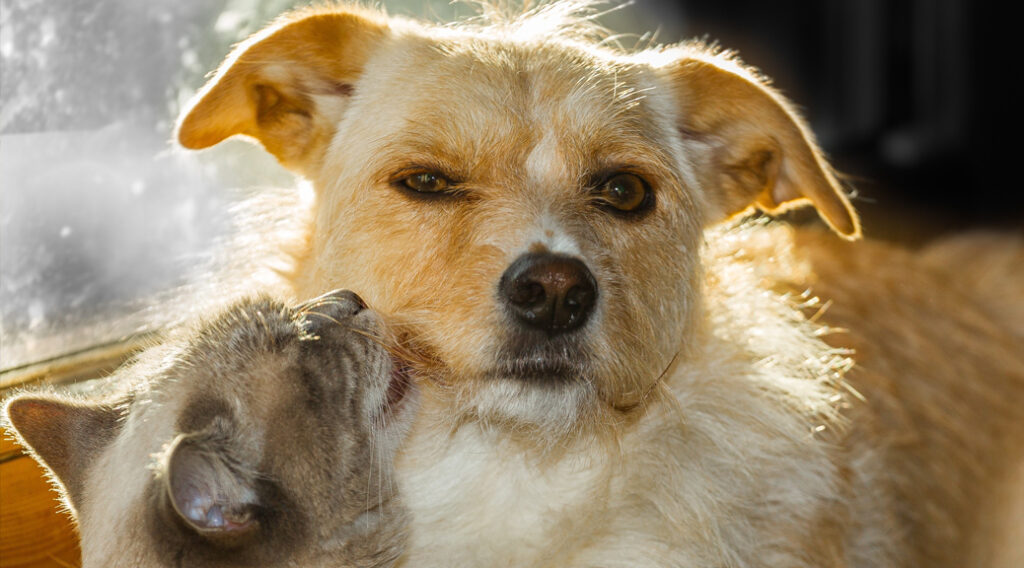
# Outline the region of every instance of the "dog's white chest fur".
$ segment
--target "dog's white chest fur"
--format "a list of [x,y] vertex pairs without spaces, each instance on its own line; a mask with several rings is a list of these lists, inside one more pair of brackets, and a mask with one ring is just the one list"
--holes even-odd
[[557,463],[534,463],[496,441],[500,437],[473,425],[463,428],[449,438],[433,441],[417,440],[412,451],[403,458],[399,476],[404,501],[413,512],[414,525],[407,566],[492,566],[511,565],[540,566],[552,561],[547,555],[560,548],[556,540],[566,538],[565,524],[573,519],[584,519],[607,498],[609,465],[581,452],[559,457]]
[[[518,566],[539,567],[745,566],[769,559],[768,565],[810,566],[801,555],[802,542],[824,502],[833,494],[834,473],[825,457],[824,446],[813,439],[804,420],[795,416],[779,430],[764,427],[762,420],[778,413],[778,401],[765,395],[763,377],[737,374],[715,377],[692,368],[695,374],[679,373],[668,382],[685,382],[693,396],[650,407],[646,416],[619,439],[618,445],[579,441],[554,460],[532,462],[495,433],[471,422],[452,434],[441,428],[416,428],[397,466],[401,497],[412,513],[411,537],[403,566],[430,567]],[[717,395],[719,388],[742,400],[741,413]],[[734,432],[728,442],[717,441],[714,434],[723,430]]]

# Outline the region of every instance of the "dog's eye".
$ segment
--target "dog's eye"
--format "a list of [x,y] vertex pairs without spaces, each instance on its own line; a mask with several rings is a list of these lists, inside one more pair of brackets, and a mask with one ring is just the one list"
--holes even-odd
[[450,184],[449,180],[439,174],[432,172],[421,172],[406,177],[402,179],[402,183],[407,187],[412,190],[423,193],[436,193],[441,192],[449,188]]
[[651,191],[646,182],[638,176],[630,173],[618,173],[605,180],[597,189],[597,196],[600,201],[619,211],[626,212],[637,212],[647,207],[651,200]]

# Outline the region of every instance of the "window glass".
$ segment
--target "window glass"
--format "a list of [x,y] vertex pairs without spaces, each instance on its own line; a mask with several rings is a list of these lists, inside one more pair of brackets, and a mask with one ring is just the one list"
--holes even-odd
[[[143,325],[145,298],[183,283],[189,268],[201,265],[218,236],[227,231],[229,202],[243,194],[229,190],[257,184],[292,183],[291,178],[255,147],[236,141],[208,153],[186,153],[169,143],[176,113],[234,42],[291,4],[281,0],[206,0],[202,2],[113,0],[58,2],[50,0],[4,0],[0,24],[0,285],[0,367],[6,369],[110,341],[136,331]],[[245,168],[230,167],[244,160]]]

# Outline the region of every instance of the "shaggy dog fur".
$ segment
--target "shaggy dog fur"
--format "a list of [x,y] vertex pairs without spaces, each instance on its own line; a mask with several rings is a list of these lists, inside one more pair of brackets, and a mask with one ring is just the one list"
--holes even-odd
[[[512,18],[486,7],[484,17],[453,26],[427,25],[345,5],[292,12],[237,47],[182,116],[177,137],[186,148],[203,149],[234,135],[251,137],[312,185],[314,198],[274,207],[298,229],[285,244],[294,261],[283,282],[284,293],[301,299],[345,286],[397,320],[407,348],[417,354],[421,411],[396,466],[401,493],[413,519],[404,566],[986,566],[1019,562],[1020,525],[1011,522],[1022,453],[1024,349],[1004,303],[1019,311],[1024,295],[1003,262],[989,262],[991,288],[975,288],[940,251],[924,259],[884,245],[775,224],[727,222],[753,207],[770,212],[810,203],[838,236],[858,239],[859,220],[808,131],[785,99],[734,57],[696,43],[627,51],[610,45],[573,3],[555,3]],[[499,287],[512,263],[530,253],[575,258],[592,274],[597,297],[585,323],[568,333],[530,334],[513,316]],[[969,247],[1019,254],[1019,244],[999,238]],[[239,263],[250,268],[266,254],[256,247],[237,251]]]

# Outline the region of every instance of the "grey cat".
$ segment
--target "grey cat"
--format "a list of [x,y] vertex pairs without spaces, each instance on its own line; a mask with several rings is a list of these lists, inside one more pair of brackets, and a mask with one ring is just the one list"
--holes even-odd
[[416,395],[403,365],[396,364],[379,340],[383,330],[379,317],[351,292],[337,290],[294,309],[267,298],[242,301],[163,348],[159,358],[130,367],[131,387],[101,402],[54,395],[20,395],[6,404],[6,416],[20,438],[62,485],[64,498],[80,525],[84,568],[128,566],[228,567],[233,566],[390,566],[402,552],[407,518],[391,481],[392,460],[414,414]]

